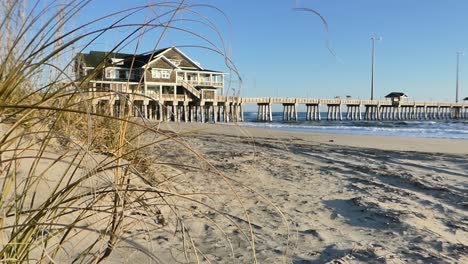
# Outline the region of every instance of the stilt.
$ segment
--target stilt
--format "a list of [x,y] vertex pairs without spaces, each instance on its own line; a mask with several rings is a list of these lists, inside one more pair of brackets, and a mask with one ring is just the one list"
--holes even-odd
[[[244,115],[242,103],[239,103],[240,120],[242,123],[244,120]],[[270,110],[270,115],[272,116],[271,112]],[[271,110],[271,107],[270,108]],[[271,119],[272,121],[272,118]]]
[[224,122],[229,122],[229,110],[228,112],[229,108],[228,105],[224,104],[223,105],[223,112]]
[[109,114],[110,116],[114,116],[114,113],[115,101],[109,101]]
[[146,102],[143,102],[142,107],[142,118],[148,119],[146,118],[148,118],[147,113],[147,104],[144,103]]
[[153,111],[152,107],[154,107],[150,104],[148,104],[148,119],[151,119],[149,120],[153,119]]
[[346,120],[352,120],[352,112],[353,106],[347,105],[346,118]]
[[205,112],[206,114],[206,105],[200,105],[200,111],[201,115],[200,119],[202,123],[205,123],[206,121]]
[[189,115],[188,103],[185,103],[184,101],[183,110],[183,116],[184,122],[188,122],[188,113]]

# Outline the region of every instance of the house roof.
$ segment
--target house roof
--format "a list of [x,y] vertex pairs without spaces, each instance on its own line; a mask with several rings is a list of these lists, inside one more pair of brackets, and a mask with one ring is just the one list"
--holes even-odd
[[[88,53],[81,53],[82,58],[87,67],[97,68],[100,64],[108,66],[115,65],[124,68],[130,68],[133,61],[133,68],[141,67],[146,64],[165,51],[171,48],[165,48],[151,52],[140,54],[114,53],[116,52],[91,51]],[[123,65],[117,65],[116,63],[112,63],[112,59],[122,59]]]
[[[117,67],[126,68],[137,68],[144,67],[150,63],[159,59],[162,59],[169,63],[176,68],[178,68],[168,59],[163,54],[169,50],[174,49],[178,52],[184,57],[191,62],[198,68],[197,71],[209,72],[214,73],[222,73],[222,72],[204,69],[190,58],[183,53],[178,49],[173,47],[155,50],[154,52],[149,52],[141,54],[115,53],[117,52],[91,51],[88,53],[79,53],[80,58],[84,63],[86,67],[90,67],[95,68],[99,66],[99,65],[108,67],[113,65]],[[191,68],[179,68],[185,70],[194,70]],[[112,59],[120,59],[121,61],[117,63],[115,60],[113,61]]]
[[[211,70],[205,69],[201,70],[204,72],[219,73],[223,73],[223,72]],[[183,69],[187,69],[185,68],[180,68]],[[187,70],[189,70],[188,68]]]
[[[204,70],[201,66],[201,65],[194,61],[189,57],[186,55],[180,50],[176,47],[170,47],[172,48],[167,48],[161,51],[158,55],[162,55],[166,52],[170,50],[174,50],[178,53],[183,57],[193,64],[195,67],[202,71]],[[151,63],[152,61],[150,60],[145,64],[141,66],[146,66],[146,65]],[[156,56],[152,58],[154,60]]]
[[392,92],[390,93],[384,97],[387,98],[394,98],[399,97],[397,98],[404,97],[408,97],[408,95],[402,92]]

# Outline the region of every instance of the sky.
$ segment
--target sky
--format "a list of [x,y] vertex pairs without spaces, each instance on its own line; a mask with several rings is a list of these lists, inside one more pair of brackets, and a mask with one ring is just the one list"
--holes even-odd
[[[224,57],[207,49],[185,47],[199,44],[207,47],[219,47],[226,52],[240,73],[242,84],[234,80],[232,87],[240,90],[241,95],[247,97],[296,97],[329,98],[349,95],[355,98],[370,99],[372,42],[370,38],[374,35],[383,39],[375,45],[375,98],[380,99],[393,90],[407,93],[412,101],[455,101],[457,51],[465,50],[467,55],[460,57],[460,98],[468,97],[468,1],[464,0],[257,0],[207,0],[203,1],[187,0],[187,4],[192,5],[190,11],[180,12],[175,16],[179,19],[172,26],[189,30],[207,38],[209,42],[177,29],[169,29],[159,44],[158,39],[162,31],[158,28],[148,33],[138,50],[152,50],[158,42],[158,47],[173,46],[182,46],[181,50],[207,68],[227,72],[234,78],[235,74],[226,67]],[[102,16],[110,12],[149,2],[157,2],[152,0],[115,0],[111,1],[97,1],[89,6],[82,18],[89,19]],[[121,30],[94,43],[86,49],[100,50],[107,49],[128,32]],[[148,19],[164,12],[165,8],[155,8],[131,19]],[[321,14],[328,24],[328,32],[319,16],[311,12],[297,10],[293,8],[312,9]],[[222,39],[207,25],[207,21],[212,22],[220,32]],[[166,21],[170,16],[163,16],[157,21]],[[189,19],[199,20],[194,22]]]

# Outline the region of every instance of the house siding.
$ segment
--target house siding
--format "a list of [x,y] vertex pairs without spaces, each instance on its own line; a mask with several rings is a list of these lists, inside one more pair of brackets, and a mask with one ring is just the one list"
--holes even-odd
[[196,65],[192,63],[179,53],[173,49],[166,51],[163,55],[167,58],[173,60],[180,60],[181,62],[179,66],[179,67],[184,68],[198,68],[197,65]]
[[[173,66],[168,63],[162,59],[159,59],[149,65],[149,69],[145,70],[146,77],[146,81],[149,82],[156,82],[175,83],[176,81],[176,73],[174,70]],[[157,78],[153,78],[152,75],[151,68],[158,68],[171,70],[170,78],[169,79]]]

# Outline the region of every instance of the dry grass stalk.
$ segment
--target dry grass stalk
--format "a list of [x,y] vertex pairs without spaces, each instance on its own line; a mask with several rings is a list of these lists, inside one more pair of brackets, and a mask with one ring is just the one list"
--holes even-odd
[[[185,1],[156,3],[132,8],[108,15],[70,29],[73,20],[93,1],[67,1],[51,0],[45,3],[38,1],[9,0],[1,3],[0,20],[0,60],[0,166],[0,262],[51,261],[99,262],[109,257],[121,241],[125,241],[154,261],[160,261],[150,248],[131,237],[136,226],[141,226],[147,235],[172,224],[179,233],[185,262],[200,261],[206,257],[187,226],[188,216],[202,213],[199,207],[208,208],[238,227],[252,253],[252,261],[256,263],[255,238],[249,214],[242,203],[241,184],[229,178],[216,168],[200,153],[186,144],[176,135],[162,131],[143,121],[130,118],[130,107],[123,117],[113,117],[105,113],[92,113],[91,100],[86,91],[94,72],[79,82],[75,81],[71,70],[73,63],[72,51],[78,46],[87,47],[110,31],[128,28],[130,33],[111,51],[117,51],[132,43],[141,43],[143,35],[154,30],[162,29],[154,49],[157,49],[169,29],[183,31],[207,41],[206,48],[222,54],[229,65],[233,67],[223,48],[219,49],[208,38],[174,25],[180,12],[190,12],[219,34],[213,22],[196,10],[197,5],[187,5]],[[243,213],[237,217],[245,220],[248,225],[247,232],[233,221],[234,217],[197,197],[213,198],[213,193],[181,192],[176,188],[177,184],[169,179],[159,182],[155,180],[163,167],[153,167],[144,157],[145,151],[165,142],[182,146],[184,150],[191,153],[210,170],[209,174],[223,180],[226,188],[242,209]],[[126,20],[147,10],[154,12],[158,9],[163,10],[145,18],[141,24],[130,23]],[[142,144],[140,137],[151,133],[156,140],[148,144]],[[233,251],[233,246],[220,225],[206,216],[226,237],[226,242]],[[174,214],[176,222],[168,222],[165,214]],[[105,20],[110,26],[101,26]]]

